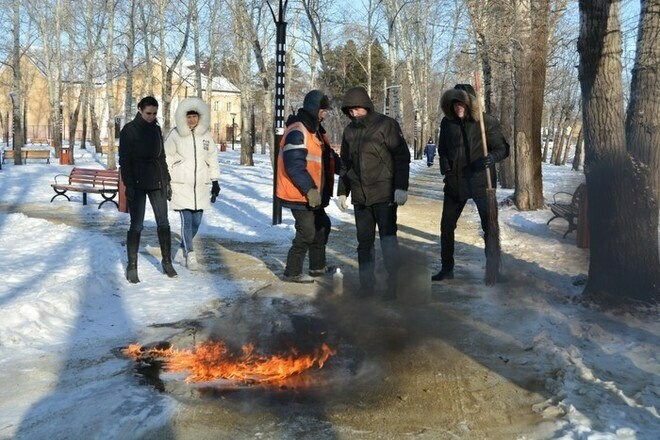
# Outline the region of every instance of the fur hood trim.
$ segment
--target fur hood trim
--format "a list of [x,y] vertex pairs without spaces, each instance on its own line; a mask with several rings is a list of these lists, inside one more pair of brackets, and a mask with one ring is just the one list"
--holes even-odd
[[195,130],[196,135],[203,135],[209,130],[210,124],[210,110],[207,104],[201,98],[195,97],[189,97],[180,102],[176,110],[175,119],[177,132],[182,138],[190,135],[191,131],[187,124],[187,120],[186,116],[187,112],[193,110],[200,114],[199,122]]
[[457,117],[453,110],[453,102],[458,101],[463,103],[467,106],[471,118],[475,121],[479,121],[479,115],[476,109],[476,97],[473,96],[462,90],[456,89],[449,89],[442,94],[441,101],[441,107],[446,117],[450,119],[457,119]]

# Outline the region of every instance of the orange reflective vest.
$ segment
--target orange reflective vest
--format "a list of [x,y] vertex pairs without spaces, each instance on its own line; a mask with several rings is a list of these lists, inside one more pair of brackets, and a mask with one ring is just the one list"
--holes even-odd
[[[276,196],[281,199],[292,202],[298,202],[307,203],[306,195],[301,192],[296,186],[286,171],[283,160],[283,153],[289,149],[300,148],[307,148],[307,154],[306,158],[307,164],[306,168],[320,192],[322,191],[322,143],[314,134],[309,132],[301,122],[296,122],[287,127],[280,143],[280,150],[278,158],[277,177],[277,185]],[[303,134],[304,140],[304,145],[285,145],[287,135],[294,130],[298,130]]]

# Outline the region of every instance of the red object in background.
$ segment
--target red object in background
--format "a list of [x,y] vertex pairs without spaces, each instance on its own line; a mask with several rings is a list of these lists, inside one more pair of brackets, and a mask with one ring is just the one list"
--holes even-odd
[[118,198],[118,208],[119,212],[128,213],[128,204],[125,195],[125,186],[122,179],[120,170],[118,170],[119,174]]
[[227,148],[226,144],[227,143],[223,142],[220,145],[220,150],[221,152],[225,152]]
[[590,234],[588,222],[588,192],[586,186],[585,187],[579,204],[578,213],[576,243],[578,248],[590,248]]
[[70,163],[70,147],[68,146],[62,146],[61,148],[59,162],[62,165],[69,165]]

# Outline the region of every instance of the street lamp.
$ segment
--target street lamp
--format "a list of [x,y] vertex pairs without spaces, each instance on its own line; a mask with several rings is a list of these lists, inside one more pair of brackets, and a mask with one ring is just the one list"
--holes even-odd
[[286,24],[285,17],[288,0],[278,0],[278,5],[277,16],[269,0],[267,2],[276,26],[276,43],[275,96],[274,109],[275,113],[274,124],[274,145],[272,146],[273,156],[273,201],[272,224],[275,225],[282,223],[282,207],[277,195],[277,183],[279,146],[285,130],[284,119],[284,86],[286,62]]
[[235,119],[236,113],[233,113],[233,112],[229,114],[232,116],[232,150],[234,150],[235,138]]
[[59,136],[59,143],[60,149],[63,145],[63,138],[64,138],[63,134],[64,128],[63,111],[63,107],[64,103],[60,100],[59,107],[59,127],[60,131]]

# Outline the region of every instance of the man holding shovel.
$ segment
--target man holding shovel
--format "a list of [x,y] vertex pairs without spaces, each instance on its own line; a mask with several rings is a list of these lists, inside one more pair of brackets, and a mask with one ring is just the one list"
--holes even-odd
[[[493,196],[496,180],[494,164],[506,158],[509,154],[509,146],[501,131],[500,123],[496,118],[481,112],[474,88],[468,84],[458,84],[453,88],[444,92],[441,99],[441,107],[445,115],[441,122],[438,144],[439,159],[441,172],[444,176],[444,199],[441,223],[441,270],[431,278],[434,282],[454,278],[454,232],[459,218],[468,199],[473,199],[479,212],[486,245],[486,254],[492,264],[496,257],[499,262],[499,238],[497,222],[496,201]],[[488,261],[486,282],[496,282],[498,263],[490,271]],[[489,241],[489,229],[495,232]]]

